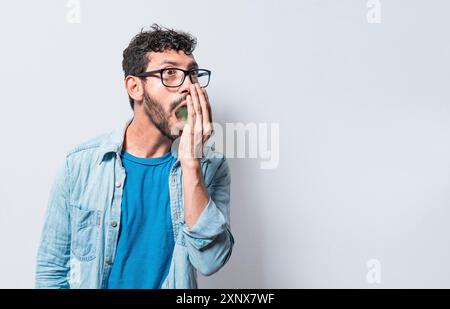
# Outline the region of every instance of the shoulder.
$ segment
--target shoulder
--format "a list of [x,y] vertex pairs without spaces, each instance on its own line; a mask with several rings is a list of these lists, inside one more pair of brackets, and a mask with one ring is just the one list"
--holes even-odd
[[77,166],[82,166],[86,167],[93,166],[97,162],[101,155],[101,153],[105,151],[106,145],[109,145],[113,132],[99,134],[94,137],[79,143],[66,152],[66,161],[69,168],[74,168]]
[[226,160],[225,156],[222,152],[216,151],[214,147],[209,145],[205,145],[203,149],[204,155],[203,159],[207,161],[212,161],[219,162],[219,163]]
[[205,145],[204,150],[204,155],[203,160],[207,162],[209,166],[210,166],[209,171],[214,174],[214,177],[229,176],[230,171],[229,170],[228,162],[226,156],[221,152],[215,150],[213,146]]
[[95,150],[101,147],[111,134],[110,132],[106,133],[100,134],[99,135],[77,144],[73,147],[66,153],[67,157],[75,156],[80,153],[84,153],[83,152]]

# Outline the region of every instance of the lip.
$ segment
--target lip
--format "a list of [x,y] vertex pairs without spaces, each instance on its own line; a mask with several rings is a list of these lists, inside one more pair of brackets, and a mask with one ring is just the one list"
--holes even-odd
[[175,108],[175,111],[184,106],[187,106],[187,102],[185,101],[182,102],[182,103]]

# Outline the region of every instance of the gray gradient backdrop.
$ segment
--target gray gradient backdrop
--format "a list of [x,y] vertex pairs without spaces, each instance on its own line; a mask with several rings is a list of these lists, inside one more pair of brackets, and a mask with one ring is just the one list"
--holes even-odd
[[[195,55],[201,65],[214,71],[209,91],[215,119],[219,122],[280,123],[280,161],[277,169],[262,170],[258,159],[231,159],[232,185],[232,226],[236,240],[232,258],[220,272],[209,278],[200,278],[200,287],[259,288],[376,288],[450,287],[450,86],[450,2],[445,0],[418,1],[402,0],[382,0],[382,19],[380,24],[368,24],[366,0],[242,1],[129,1],[81,0],[81,24],[66,22],[66,0],[18,1],[0,2],[1,71],[0,82],[0,135],[2,146],[0,157],[0,288],[33,288],[36,252],[51,182],[66,151],[76,144],[115,127],[132,115],[122,81],[121,54],[133,35],[153,22],[192,32],[200,40]],[[366,278],[370,258],[381,262],[381,284],[369,284]]]

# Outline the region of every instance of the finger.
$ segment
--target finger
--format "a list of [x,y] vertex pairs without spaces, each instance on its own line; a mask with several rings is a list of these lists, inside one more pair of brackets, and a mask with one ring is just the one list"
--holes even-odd
[[197,91],[199,94],[199,98],[200,104],[202,111],[202,121],[203,131],[202,133],[203,137],[202,142],[205,143],[210,136],[211,135],[212,127],[210,120],[208,105],[204,92],[197,83],[196,85],[197,89]]
[[203,137],[202,130],[203,132],[202,117],[202,112],[199,100],[199,94],[195,85],[195,84],[191,86],[191,94],[195,113],[194,132],[194,146],[195,156],[196,158],[200,158],[202,154],[202,145]]
[[209,99],[208,94],[205,88],[201,88],[202,91],[206,99],[207,103],[208,110],[209,116],[210,117],[209,120],[212,124],[212,115],[210,103]]
[[211,136],[214,132],[214,128],[212,126],[213,121],[212,117],[212,113],[211,106],[209,99],[208,94],[205,88],[201,88],[203,93],[204,93],[206,100],[207,104],[207,108],[209,117],[209,121],[211,124]]
[[187,105],[187,111],[188,115],[187,122],[184,128],[188,130],[189,142],[188,140],[187,144],[189,147],[189,153],[192,157],[193,153],[194,132],[195,110],[194,112],[193,101],[190,94],[186,97]]

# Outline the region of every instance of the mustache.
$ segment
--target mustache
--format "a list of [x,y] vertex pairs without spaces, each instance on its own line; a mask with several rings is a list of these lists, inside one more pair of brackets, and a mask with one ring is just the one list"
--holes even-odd
[[170,104],[170,111],[172,111],[180,104],[184,101],[185,101],[188,95],[188,94],[185,95],[175,100]]

